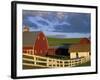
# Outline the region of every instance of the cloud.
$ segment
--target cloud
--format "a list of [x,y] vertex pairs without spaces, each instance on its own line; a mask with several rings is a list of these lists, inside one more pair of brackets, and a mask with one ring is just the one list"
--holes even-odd
[[90,33],[66,33],[54,32],[50,32],[46,31],[43,33],[47,34],[45,35],[49,37],[62,38],[89,38],[90,37]]
[[32,30],[39,30],[46,31],[57,32],[61,32],[65,33],[63,32],[69,33],[67,32],[72,33],[72,32],[79,33],[90,33],[90,25],[91,27],[90,22],[91,17],[89,13],[75,13],[65,12],[67,13],[63,12],[57,12],[41,11],[37,11],[23,10],[23,25],[29,25],[27,26],[31,27]]
[[[44,30],[49,31],[53,31],[54,29],[54,27],[53,27],[51,22],[47,20],[46,20],[43,18],[39,16],[27,16],[27,23],[25,24],[29,25],[29,27],[38,28],[38,30],[46,31]],[[24,20],[25,20],[24,18],[23,22]],[[25,23],[23,23],[23,24],[24,24]],[[30,26],[30,25],[31,25],[32,26]]]

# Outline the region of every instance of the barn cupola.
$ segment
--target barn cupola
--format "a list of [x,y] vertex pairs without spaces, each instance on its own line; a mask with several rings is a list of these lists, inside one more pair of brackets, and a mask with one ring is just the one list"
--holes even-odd
[[24,32],[29,32],[29,27],[28,26],[24,26],[23,31]]

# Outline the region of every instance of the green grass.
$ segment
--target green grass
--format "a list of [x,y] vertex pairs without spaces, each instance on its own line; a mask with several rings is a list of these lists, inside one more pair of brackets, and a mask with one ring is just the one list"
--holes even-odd
[[68,60],[69,58],[69,56],[55,55],[51,56],[49,56],[49,55],[45,57],[55,59],[65,60]]
[[81,38],[62,38],[64,39],[58,38],[52,38],[48,37],[47,39],[48,39],[49,46],[56,46],[69,44],[79,43],[80,39]]
[[27,70],[30,69],[44,69],[48,67],[43,67],[31,66],[27,66],[23,65],[23,69]]
[[87,66],[91,66],[91,61],[88,61],[88,62],[75,66],[76,67],[82,67]]

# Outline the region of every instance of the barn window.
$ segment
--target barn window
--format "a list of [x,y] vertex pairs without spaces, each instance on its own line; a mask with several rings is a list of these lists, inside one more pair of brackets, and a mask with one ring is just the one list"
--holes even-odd
[[30,54],[30,50],[28,50],[29,55]]
[[26,53],[28,53],[28,50],[26,50]]
[[43,37],[43,40],[45,40],[45,37]]
[[38,35],[38,41],[40,37]]
[[40,53],[42,53],[42,50],[40,50]]
[[34,50],[32,50],[32,54],[34,54]]
[[35,52],[36,53],[37,53],[36,49]]
[[47,50],[44,51],[47,52]]

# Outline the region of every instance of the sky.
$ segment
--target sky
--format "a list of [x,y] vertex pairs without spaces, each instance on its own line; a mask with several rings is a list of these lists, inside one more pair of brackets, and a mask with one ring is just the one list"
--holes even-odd
[[28,26],[30,29],[30,31],[42,31],[44,32],[46,36],[59,37],[59,38],[74,37],[90,37],[91,23],[90,25],[91,15],[88,13],[78,13],[72,12],[74,13],[70,12],[61,12],[57,11],[59,12],[49,11],[41,11],[23,10],[23,14],[22,12],[23,18],[23,24],[22,22],[23,27],[26,26]]

